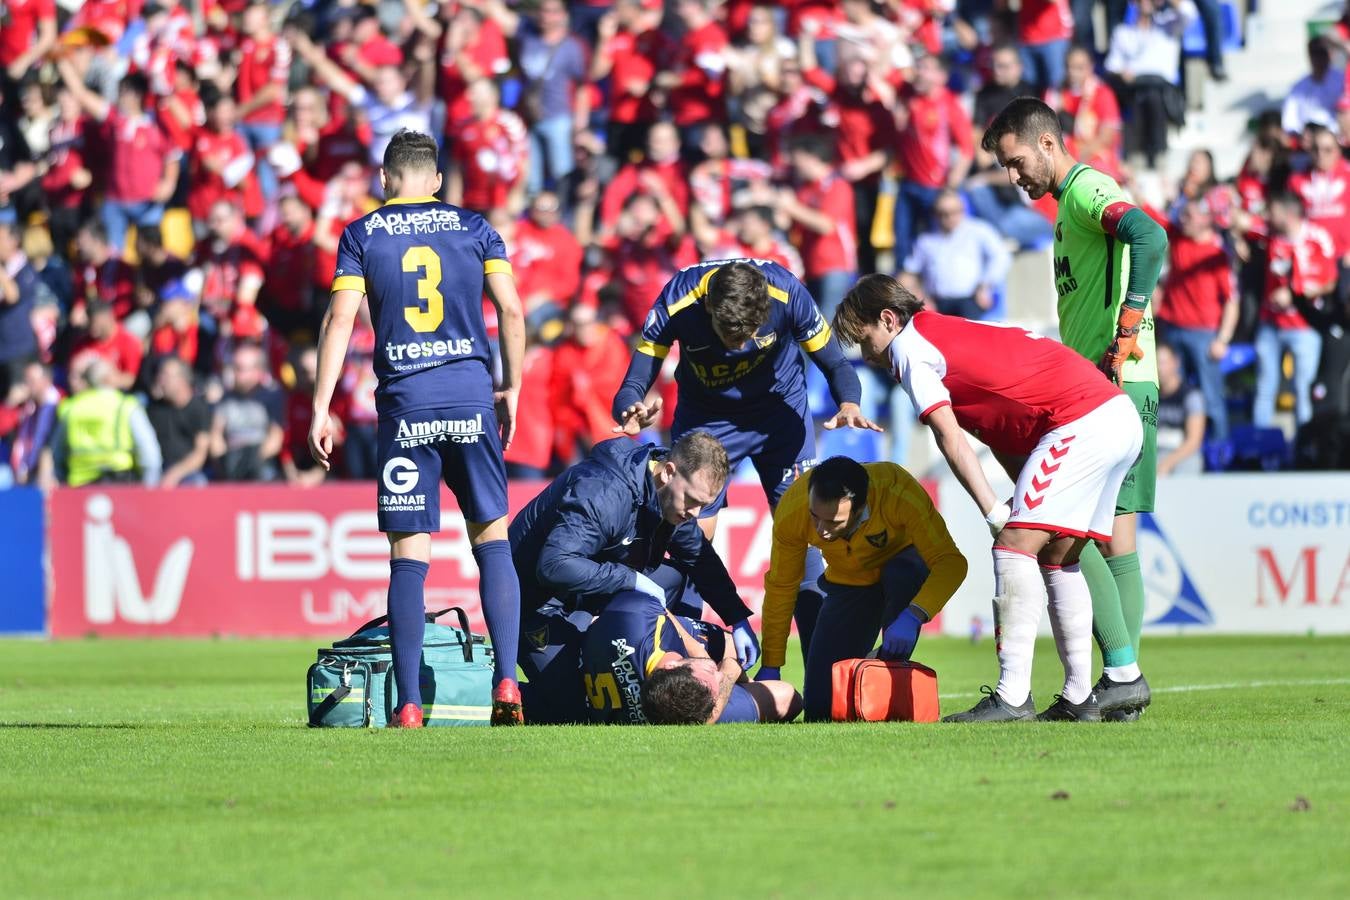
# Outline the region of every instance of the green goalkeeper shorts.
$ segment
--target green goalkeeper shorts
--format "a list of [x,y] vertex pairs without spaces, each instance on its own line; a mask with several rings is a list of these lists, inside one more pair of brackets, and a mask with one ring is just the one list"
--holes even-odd
[[1125,382],[1122,388],[1133,402],[1140,416],[1143,428],[1143,440],[1140,456],[1128,473],[1118,494],[1115,512],[1117,516],[1130,513],[1153,512],[1155,504],[1157,455],[1156,444],[1157,430],[1158,386],[1150,382]]

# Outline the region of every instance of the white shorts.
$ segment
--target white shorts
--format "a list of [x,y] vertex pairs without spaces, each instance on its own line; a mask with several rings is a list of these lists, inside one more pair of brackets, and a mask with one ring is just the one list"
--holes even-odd
[[1028,458],[1018,477],[1008,527],[1028,528],[1103,541],[1111,538],[1117,495],[1128,472],[1140,454],[1143,436],[1139,413],[1128,396],[1120,394],[1089,413],[1044,435]]

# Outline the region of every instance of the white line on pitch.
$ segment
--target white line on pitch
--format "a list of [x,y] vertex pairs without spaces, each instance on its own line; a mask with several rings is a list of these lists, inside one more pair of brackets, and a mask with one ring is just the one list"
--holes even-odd
[[[1302,687],[1350,685],[1350,678],[1335,679],[1273,680],[1208,684],[1164,686],[1151,689],[1153,693],[1177,693],[1218,690],[1234,690],[1273,687]],[[942,699],[954,699],[978,697],[983,695],[975,692],[945,693],[939,694]]]

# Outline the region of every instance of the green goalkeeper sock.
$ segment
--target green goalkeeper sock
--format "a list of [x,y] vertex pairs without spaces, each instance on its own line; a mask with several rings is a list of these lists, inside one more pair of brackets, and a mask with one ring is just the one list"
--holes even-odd
[[1122,609],[1121,594],[1118,588],[1113,566],[1104,558],[1095,544],[1088,542],[1080,557],[1080,567],[1089,587],[1093,611],[1093,633],[1103,658],[1105,668],[1117,668],[1132,665],[1136,660],[1136,654]]
[[1130,553],[1110,558],[1106,561],[1117,587],[1124,623],[1129,632],[1130,639],[1136,661],[1139,652],[1145,605],[1145,590],[1138,553]]

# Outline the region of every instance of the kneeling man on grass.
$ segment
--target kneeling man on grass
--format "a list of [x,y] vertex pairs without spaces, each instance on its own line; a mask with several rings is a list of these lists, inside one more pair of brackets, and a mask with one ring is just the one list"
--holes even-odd
[[539,724],[584,721],[588,718],[579,667],[581,637],[592,620],[615,596],[637,590],[661,605],[679,598],[691,586],[732,629],[733,654],[748,668],[758,657],[760,644],[749,623],[750,611],[738,596],[735,584],[698,523],[698,513],[719,495],[728,476],[728,458],[722,443],[705,431],[686,432],[668,449],[618,438],[597,444],[589,457],[561,474],[511,522],[510,541],[521,588],[520,660],[531,685],[523,697],[530,721]]
[[766,576],[763,612],[763,664],[756,681],[778,680],[808,548],[820,548],[826,569],[819,581],[823,601],[808,651],[804,684],[806,719],[829,719],[831,711],[833,663],[869,654],[881,634],[883,658],[909,660],[923,625],[939,612],[966,577],[967,564],[925,489],[899,465],[887,462],[861,464],[845,457],[831,457],[802,475],[786,492],[775,511],[770,568]]

